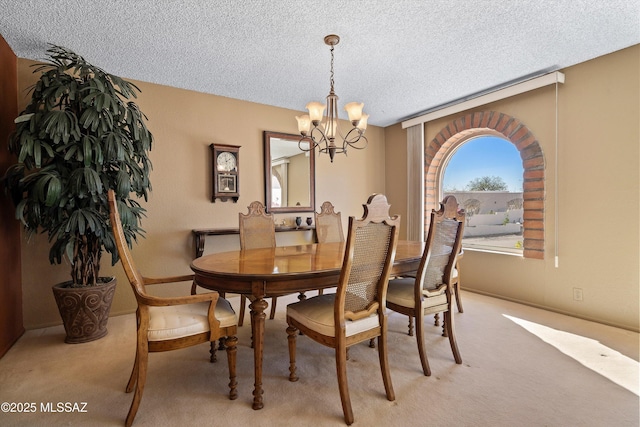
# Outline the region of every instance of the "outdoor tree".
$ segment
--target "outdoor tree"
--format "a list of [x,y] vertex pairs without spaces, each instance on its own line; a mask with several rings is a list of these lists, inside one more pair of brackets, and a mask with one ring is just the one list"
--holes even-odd
[[471,180],[466,186],[468,191],[506,191],[508,188],[506,183],[501,177],[493,176],[484,176]]

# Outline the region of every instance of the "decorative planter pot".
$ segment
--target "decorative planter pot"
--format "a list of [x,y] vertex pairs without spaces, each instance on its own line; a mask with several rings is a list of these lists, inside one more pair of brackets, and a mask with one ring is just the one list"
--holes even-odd
[[66,333],[65,343],[83,343],[99,339],[107,334],[107,324],[111,306],[117,282],[114,276],[109,278],[101,278],[102,282],[96,286],[80,288],[72,288],[67,286],[72,282],[61,283],[53,286],[53,291]]

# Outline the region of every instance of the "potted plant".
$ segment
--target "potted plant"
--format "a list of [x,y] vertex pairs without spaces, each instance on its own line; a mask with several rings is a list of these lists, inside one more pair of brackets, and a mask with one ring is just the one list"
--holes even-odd
[[82,57],[63,47],[51,45],[47,52],[49,57],[47,62],[35,65],[34,73],[40,73],[39,79],[31,89],[32,95],[28,107],[15,119],[16,129],[9,139],[9,150],[17,156],[19,162],[9,167],[4,177],[4,182],[16,205],[16,218],[21,221],[27,233],[46,232],[51,244],[49,259],[52,264],[59,264],[67,257],[71,266],[71,280],[53,287],[67,335],[65,341],[71,343],[92,341],[105,335],[111,302],[115,289],[115,277],[104,278],[99,275],[102,250],[111,254],[113,265],[117,262],[118,256],[109,222],[107,192],[110,187],[116,192],[127,241],[130,245],[143,232],[139,223],[145,211],[131,195],[146,198],[151,187],[149,179],[151,164],[148,154],[153,138],[145,124],[146,118],[135,103],[127,100],[135,98],[138,87],[89,63]]

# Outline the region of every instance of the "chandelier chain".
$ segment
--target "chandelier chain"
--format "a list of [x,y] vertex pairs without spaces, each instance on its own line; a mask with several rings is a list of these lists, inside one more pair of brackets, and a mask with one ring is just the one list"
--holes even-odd
[[333,94],[334,90],[334,46],[332,45],[330,49],[331,57],[331,62],[330,81],[330,85],[331,91]]

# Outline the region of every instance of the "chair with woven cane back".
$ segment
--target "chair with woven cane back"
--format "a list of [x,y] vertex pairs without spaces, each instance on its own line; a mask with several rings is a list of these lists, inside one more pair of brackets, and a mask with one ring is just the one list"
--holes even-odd
[[403,277],[389,281],[386,304],[389,309],[407,315],[411,319],[415,319],[417,344],[424,375],[429,376],[431,372],[426,354],[424,342],[424,316],[437,313],[444,313],[444,325],[456,363],[461,365],[462,361],[456,341],[452,306],[453,294],[452,277],[460,250],[464,220],[464,211],[457,212],[458,205],[454,196],[447,196],[441,204],[440,211],[432,210],[427,240],[421,261],[415,277]]
[[342,225],[341,212],[335,212],[335,208],[330,201],[326,201],[321,205],[321,209],[320,213],[315,213],[316,234],[318,243],[339,242],[344,242],[344,237]]
[[[321,206],[320,213],[315,213],[315,222],[316,238],[318,243],[340,242],[344,242],[344,237],[342,225],[341,212],[335,212],[335,208],[330,201],[325,201]],[[323,291],[321,288],[318,292],[319,296],[323,294]]]
[[[276,246],[275,229],[275,225],[272,214],[267,213],[264,205],[258,201],[253,201],[248,207],[248,214],[239,213],[239,226],[240,246],[241,250],[269,248]],[[241,295],[239,318],[239,326],[243,325],[247,295]],[[277,297],[273,297],[271,301],[270,320],[275,317]]]
[[[461,246],[451,277],[452,294],[455,298],[457,309],[460,314],[464,312],[462,304],[460,292],[461,280],[461,272],[460,261],[464,254]],[[463,236],[465,223],[464,218],[464,212],[457,209],[453,210],[453,205],[450,206],[452,207],[445,212],[446,217],[450,219],[454,219],[462,222],[462,228],[460,232]],[[434,325],[439,327],[439,313],[435,313],[434,318]],[[447,336],[447,331],[443,324],[443,336]],[[454,196],[446,196],[455,198]]]
[[[460,314],[464,312],[462,304],[460,292],[461,280],[461,272],[460,261],[465,253],[461,247],[452,272],[451,279],[452,294],[455,298],[457,309]],[[464,235],[465,217],[464,210],[453,209],[453,203],[451,203],[444,213],[446,218],[457,220],[462,223],[462,228],[460,232],[462,236]],[[434,313],[434,326],[440,326],[440,320],[439,313]],[[413,324],[412,319],[410,316],[409,325],[409,335],[413,337]],[[447,198],[453,198],[455,201],[455,196],[447,196],[440,205],[447,206],[446,202]],[[442,336],[447,336],[447,331],[443,324]]]
[[387,335],[387,318],[385,306],[385,297],[391,268],[395,254],[400,220],[398,216],[389,217],[389,205],[384,195],[372,195],[364,206],[364,215],[362,219],[349,218],[349,223],[342,267],[336,293],[315,296],[287,306],[287,329],[290,360],[290,381],[297,381],[296,364],[296,335],[298,330],[316,342],[335,349],[338,384],[345,422],[350,425],[354,420],[346,375],[347,349],[352,345],[377,337],[379,358],[386,395],[389,401],[395,400],[388,364],[386,339]]
[[127,240],[127,224],[122,222],[119,210],[129,208],[118,200],[114,191],[109,189],[108,198],[110,213],[110,220],[120,261],[132,288],[138,304],[136,315],[137,323],[137,339],[135,360],[131,375],[126,388],[126,392],[135,392],[125,423],[127,427],[131,426],[137,413],[145,386],[148,362],[148,353],[175,350],[207,342],[211,345],[211,362],[215,361],[215,340],[219,339],[225,343],[228,361],[230,396],[231,401],[237,398],[236,365],[237,341],[237,317],[230,304],[215,291],[201,294],[172,297],[158,297],[147,293],[146,286],[164,283],[179,283],[193,280],[193,275],[158,278],[148,278],[141,275],[134,263],[129,248],[130,235]]

